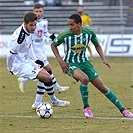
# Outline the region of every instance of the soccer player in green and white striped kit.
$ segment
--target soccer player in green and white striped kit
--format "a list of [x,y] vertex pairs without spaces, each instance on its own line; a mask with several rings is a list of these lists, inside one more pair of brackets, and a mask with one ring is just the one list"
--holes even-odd
[[[111,66],[110,65],[105,58],[101,47],[94,31],[90,26],[82,26],[81,27],[82,23],[81,17],[77,14],[72,14],[68,19],[68,28],[59,33],[60,34],[56,37],[51,45],[52,50],[56,57],[62,69],[63,73],[67,74],[71,76],[78,81],[80,81],[80,86],[79,86],[84,107],[83,111],[86,118],[92,118],[94,117],[91,111],[90,106],[88,100],[88,83],[90,82],[101,92],[118,108],[123,115],[124,116],[129,118],[133,118],[133,114],[124,108],[117,97],[112,91],[112,90],[105,85],[97,72],[94,67],[91,63],[86,56],[86,48],[90,40],[93,44],[94,44],[95,48],[102,60],[103,64],[107,65],[110,70],[111,70]],[[58,46],[63,43],[64,43],[66,48],[66,54],[64,60],[61,57],[57,47]]]

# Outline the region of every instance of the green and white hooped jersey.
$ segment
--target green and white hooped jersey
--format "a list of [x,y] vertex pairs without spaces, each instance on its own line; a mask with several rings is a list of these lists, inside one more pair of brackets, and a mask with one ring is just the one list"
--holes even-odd
[[98,40],[94,31],[90,26],[82,26],[82,33],[81,33],[78,35],[73,34],[69,29],[66,29],[61,32],[53,42],[56,46],[58,46],[63,43],[64,43],[66,52],[65,58],[64,60],[68,63],[76,63],[85,62],[87,60],[86,53],[86,48],[90,40],[91,40],[91,41],[94,45],[97,44],[98,44]]

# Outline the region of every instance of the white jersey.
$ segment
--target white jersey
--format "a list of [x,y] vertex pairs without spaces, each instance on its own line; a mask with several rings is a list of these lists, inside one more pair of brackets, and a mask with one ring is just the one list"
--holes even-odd
[[[47,58],[45,54],[44,43],[45,43],[44,40],[44,36],[48,38],[50,38],[51,35],[48,31],[48,21],[46,19],[42,18],[38,20],[35,31],[34,32],[32,35],[33,43],[33,47],[34,53],[35,53],[37,58],[42,61],[43,61],[43,62],[47,60]],[[45,64],[44,65],[45,67]]]
[[[24,29],[24,24],[23,24],[15,30],[11,37],[10,48],[9,52],[7,56],[7,66],[8,70],[13,72],[13,73],[19,77],[22,77],[35,78],[35,74],[34,76],[28,73],[29,69],[31,71],[33,67],[38,68],[38,66],[35,62],[36,59],[37,61],[37,59],[32,49],[32,37],[30,33],[26,31],[25,27]],[[30,52],[30,56],[29,58],[29,54]],[[32,58],[32,59],[30,58],[31,56]],[[30,77],[28,76],[31,75]],[[28,74],[30,75],[27,75]]]
[[19,57],[19,61],[21,62],[25,62],[26,60],[25,58],[28,54],[28,50],[30,47],[32,43],[31,34],[26,31],[23,25],[20,26],[20,27],[16,29],[14,33],[13,33],[11,37],[10,48],[11,54],[12,52],[15,56],[15,54]]

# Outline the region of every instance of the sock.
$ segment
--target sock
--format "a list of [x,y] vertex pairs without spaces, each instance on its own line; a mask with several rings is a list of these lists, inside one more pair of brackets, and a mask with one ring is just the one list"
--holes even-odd
[[44,82],[44,85],[45,89],[51,100],[52,101],[57,101],[57,99],[54,93],[53,85],[52,81],[50,82]]
[[26,82],[30,79],[23,77],[22,77],[18,79],[22,79],[20,80],[25,83]]
[[82,99],[82,100],[84,107],[84,108],[89,107],[88,100],[88,86],[80,84],[80,91]]
[[104,95],[117,107],[120,111],[121,112],[126,109],[122,106],[122,105],[117,97],[112,91],[112,89],[111,91],[108,87],[108,92]]
[[57,90],[59,90],[57,89],[61,87],[60,86],[57,82],[56,79],[53,74],[51,70],[49,71],[47,71],[50,75],[52,77],[52,81],[53,85],[56,89]]
[[45,90],[44,85],[45,84],[40,81],[38,81],[37,87],[37,91],[35,101],[36,106],[37,105],[42,102],[42,101],[44,94]]

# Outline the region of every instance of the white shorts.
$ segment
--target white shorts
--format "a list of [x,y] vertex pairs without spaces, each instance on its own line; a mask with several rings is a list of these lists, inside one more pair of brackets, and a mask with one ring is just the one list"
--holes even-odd
[[13,74],[17,76],[18,77],[22,77],[33,80],[36,79],[36,78],[38,74],[42,69],[43,68],[39,68],[38,64],[37,64],[31,60],[31,62],[22,63],[20,64],[21,63],[17,64],[14,63],[12,69]]
[[44,66],[45,67],[49,64],[48,60],[43,60]]
[[39,52],[40,55],[36,54],[37,59],[41,60],[44,64],[44,68],[45,67],[49,64],[49,60],[48,62],[46,55],[44,54],[41,55]]
[[33,61],[34,60],[29,59],[25,62],[18,61],[14,56],[13,54],[12,56],[8,56],[7,61],[7,68],[8,70],[13,72],[14,76],[15,74],[16,76],[21,78],[22,77],[33,80],[37,77],[38,73],[43,69],[38,67],[40,66]]

